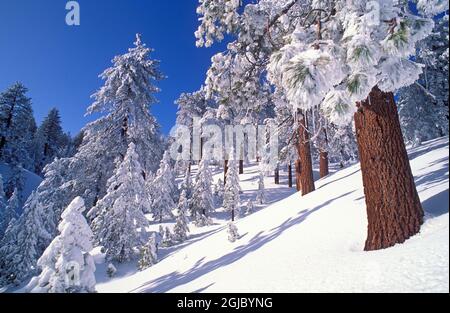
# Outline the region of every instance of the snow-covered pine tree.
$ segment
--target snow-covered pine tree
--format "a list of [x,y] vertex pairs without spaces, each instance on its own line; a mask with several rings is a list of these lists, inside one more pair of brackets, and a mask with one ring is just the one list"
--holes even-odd
[[188,199],[189,200],[192,196],[193,189],[193,185],[191,175],[191,173],[189,169],[186,169],[185,175],[182,182],[180,186],[180,190],[186,192],[186,199]]
[[109,263],[107,267],[107,271],[106,272],[109,278],[113,278],[117,272],[117,268],[115,267],[113,263]]
[[[415,44],[432,33],[433,19],[412,15],[409,10],[410,1],[392,1],[388,0],[364,1],[331,0],[303,2],[294,0],[269,0],[249,4],[239,13],[236,7],[232,12],[240,17],[231,20],[215,11],[216,6],[206,6],[200,2],[201,24],[196,34],[199,45],[210,44],[216,38],[215,33],[232,32],[236,39],[222,55],[226,56],[225,69],[239,69],[241,79],[231,80],[226,89],[234,93],[237,87],[266,78],[285,94],[292,107],[292,114],[300,117],[300,125],[305,127],[309,124],[304,119],[312,109],[319,108],[328,120],[337,125],[349,124],[354,116],[361,163],[369,222],[368,235],[365,250],[375,250],[389,247],[402,242],[419,232],[423,219],[423,212],[410,168],[401,130],[393,93],[400,88],[413,84],[422,72],[422,67],[409,58],[415,53]],[[414,0],[418,5],[419,12],[426,10],[428,15],[439,13],[439,9],[448,10],[448,1],[434,0]],[[214,64],[208,72],[209,79],[221,80],[224,75],[217,75]],[[389,192],[396,186],[408,186],[400,193]],[[392,168],[386,167],[386,160],[394,160]],[[261,16],[267,16],[265,23],[261,23]],[[408,231],[403,232],[406,223]],[[303,159],[300,165],[306,166]]]
[[16,164],[11,166],[10,169],[11,170],[4,189],[5,193],[8,198],[11,197],[14,191],[17,189],[20,202],[20,204],[24,204],[22,203],[27,199],[23,199],[22,194],[23,196],[23,191],[25,187],[25,173],[24,169],[20,164]]
[[224,199],[224,193],[225,189],[223,181],[219,178],[218,182],[215,185],[214,183],[214,188],[213,193],[215,201],[216,207],[218,207],[222,206]]
[[[16,243],[19,233],[9,235],[8,247],[14,246],[13,253],[8,254],[0,261],[0,265],[5,264],[15,263],[15,253],[21,251],[20,247],[24,238],[35,236],[39,236],[39,240],[34,241],[32,250],[38,252],[28,255],[34,259],[31,263],[35,265],[39,257],[57,233],[57,226],[62,212],[69,202],[77,196],[83,196],[88,211],[107,193],[108,181],[116,169],[116,160],[123,160],[130,142],[135,143],[141,164],[146,173],[155,172],[162,155],[164,145],[155,119],[150,113],[150,105],[156,102],[154,94],[160,90],[153,84],[164,77],[159,71],[159,61],[150,59],[149,55],[152,50],[145,46],[138,35],[134,47],[125,54],[114,58],[112,67],[106,70],[101,76],[105,81],[105,85],[92,97],[96,100],[88,110],[88,114],[97,113],[103,113],[107,114],[87,125],[82,131],[83,139],[74,157],[56,160],[45,168],[45,178],[37,190],[35,197],[45,214],[45,229],[50,236],[40,236],[39,232],[29,233]],[[26,279],[30,274],[27,268],[29,264],[24,267],[16,268],[12,266],[5,271],[7,275],[19,270],[15,278]],[[29,229],[22,226],[13,228],[17,232],[23,232]],[[16,224],[23,224],[25,219],[20,218]]]
[[0,174],[0,240],[2,239],[11,221],[18,218],[18,214],[17,213],[19,209],[19,195],[17,189],[16,189],[11,197],[6,201],[5,192],[4,194],[2,183],[2,177]]
[[166,226],[164,229],[163,235],[161,243],[162,248],[163,247],[168,247],[172,246],[173,242],[173,235],[170,230],[169,227]]
[[240,199],[240,183],[237,164],[235,160],[229,160],[229,168],[227,174],[227,176],[224,193],[224,199],[223,206],[227,212],[231,213],[231,221],[235,222],[235,219],[239,217]]
[[449,30],[448,21],[449,17],[446,13],[444,16],[436,20],[433,34],[419,43],[415,59],[418,62],[423,63],[425,67],[419,79],[415,84],[401,89],[398,93],[399,100],[398,103],[400,121],[405,139],[409,143],[415,145],[419,145],[424,141],[429,140],[449,134],[449,125],[448,121],[449,111],[449,90],[448,86],[449,66],[448,62],[449,52]]
[[330,159],[331,161],[339,164],[341,168],[352,162],[358,161],[358,148],[354,131],[352,125],[342,126],[331,125],[328,128],[329,147]]
[[108,180],[108,192],[87,215],[91,218],[95,217],[92,222],[91,226],[95,235],[96,243],[102,246],[106,254],[107,260],[113,260],[121,263],[132,259],[134,255],[134,248],[142,245],[146,237],[148,222],[144,214],[144,212],[149,205],[145,187],[143,172],[134,143],[130,143],[128,150],[123,161],[119,164],[117,169],[113,176]]
[[191,214],[197,227],[201,227],[209,225],[211,222],[209,219],[209,214],[214,208],[213,202],[212,187],[212,175],[209,166],[209,161],[205,159],[202,159],[199,165],[198,171],[195,183],[191,200]]
[[40,251],[44,251],[48,244],[53,238],[46,230],[45,226],[46,218],[42,205],[38,202],[38,194],[34,191],[25,204],[23,213],[20,217],[6,232],[0,244],[0,285],[18,284],[26,279],[38,273],[37,265],[37,261]]
[[35,157],[35,166],[34,170],[36,174],[41,174],[45,166],[53,161],[57,157],[64,157],[68,144],[69,144],[67,136],[63,131],[61,125],[61,120],[59,111],[56,108],[52,108],[42,123],[37,130],[34,140],[35,144],[34,159]]
[[48,293],[90,293],[95,292],[95,286],[96,282],[94,273],[96,268],[93,258],[89,253],[93,248],[92,244],[93,234],[83,214],[85,210],[84,200],[80,197],[76,197],[61,215],[62,220],[58,227],[59,235],[52,241],[38,261],[38,265],[42,270],[41,274],[33,279],[27,287],[31,292]]
[[33,165],[33,158],[31,152],[33,138],[36,130],[36,124],[33,116],[33,112],[31,104],[31,99],[26,96],[28,89],[20,83],[16,83],[10,87],[4,92],[0,94],[0,162],[4,162],[13,165],[21,164],[25,168],[29,170],[34,170]]
[[240,238],[237,227],[236,226],[233,222],[229,222],[227,226],[227,228],[228,240],[233,243],[239,239]]
[[175,181],[175,177],[170,162],[170,156],[168,152],[165,152],[163,159],[160,163],[160,167],[156,174],[151,187],[152,191],[151,197],[152,197],[151,211],[153,215],[154,220],[161,222],[165,219],[173,217],[172,211],[176,206],[175,204],[178,200],[178,188]]
[[148,268],[157,263],[157,254],[156,237],[155,233],[152,233],[149,238],[148,242],[140,248],[141,257],[138,263],[138,267],[140,271],[142,271]]
[[5,219],[5,215],[7,214],[7,201],[4,190],[3,185],[3,178],[1,174],[0,175],[0,239],[2,238],[6,230],[7,226],[7,224],[10,222]]
[[259,205],[265,204],[266,202],[266,197],[264,181],[264,175],[262,171],[261,171],[259,175],[258,182],[258,188],[257,192],[256,201]]
[[174,227],[173,233],[173,237],[174,241],[178,242],[182,242],[186,240],[188,236],[186,235],[189,231],[189,226],[188,228],[189,220],[187,216],[186,216],[189,206],[188,207],[188,202],[186,194],[186,191],[183,190],[181,195],[180,198],[177,209],[177,214],[176,223]]
[[246,205],[246,215],[252,215],[250,214],[254,213],[254,205],[252,200],[250,199],[249,199]]

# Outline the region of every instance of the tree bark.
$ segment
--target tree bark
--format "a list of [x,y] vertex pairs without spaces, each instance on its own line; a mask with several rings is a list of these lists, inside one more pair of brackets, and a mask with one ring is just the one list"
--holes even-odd
[[224,185],[226,185],[227,175],[228,169],[228,165],[229,161],[227,160],[225,160],[224,163]]
[[275,184],[278,185],[280,184],[280,179],[279,166],[277,166],[275,170],[275,176],[274,174]]
[[320,151],[320,178],[323,178],[329,175],[329,161],[328,152],[324,151]]
[[328,144],[328,136],[326,128],[323,128],[324,144],[321,150],[320,151],[320,178],[323,178],[329,175],[329,154],[327,150]]
[[289,188],[292,188],[293,186],[293,181],[292,170],[292,166],[291,161],[288,166],[288,182]]
[[390,247],[403,242],[419,232],[424,219],[424,214],[416,188],[403,138],[393,93],[385,93],[375,87],[370,94],[368,99],[358,105],[358,110],[355,116],[356,131],[366,203],[368,219],[368,235],[365,246],[366,251],[382,249]]
[[300,159],[298,160],[297,160],[295,165],[296,167],[296,187],[298,192],[300,192],[302,188],[301,187],[301,163]]
[[235,220],[235,213],[234,208],[231,212],[231,219],[233,223]]
[[297,148],[299,156],[301,168],[300,171],[300,178],[302,193],[303,196],[315,191],[315,187],[313,175],[313,171],[311,154],[310,141],[309,134],[307,130],[307,122],[306,115],[299,113],[299,139],[297,144]]
[[239,163],[239,174],[244,174],[244,160],[240,160]]

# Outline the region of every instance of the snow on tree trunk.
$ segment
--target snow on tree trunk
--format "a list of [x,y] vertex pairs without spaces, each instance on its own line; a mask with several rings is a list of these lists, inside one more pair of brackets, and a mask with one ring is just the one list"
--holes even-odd
[[416,188],[402,134],[393,94],[381,92],[376,86],[370,94],[368,99],[360,104],[355,117],[356,132],[359,150],[368,218],[368,235],[365,247],[366,251],[382,249],[401,243],[418,233],[423,222],[424,214]]
[[297,144],[297,148],[299,156],[300,172],[300,179],[302,195],[306,195],[314,191],[315,189],[313,174],[311,151],[309,134],[307,130],[307,119],[305,114],[299,114],[299,141]]
[[225,160],[224,163],[224,187],[226,184],[226,179],[228,178],[226,178],[228,170],[228,165],[229,161],[227,160]]

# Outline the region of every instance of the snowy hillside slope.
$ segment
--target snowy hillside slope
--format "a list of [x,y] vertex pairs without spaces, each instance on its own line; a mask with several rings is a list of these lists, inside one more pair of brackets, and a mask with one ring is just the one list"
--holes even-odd
[[[25,184],[23,192],[23,197],[25,201],[33,191],[39,186],[42,181],[41,177],[31,172],[24,169],[23,172],[24,180]],[[1,163],[0,164],[0,173],[3,177],[3,178],[5,184],[8,180],[11,172],[11,168],[7,164]]]
[[[274,179],[266,178],[267,194],[272,204],[249,216],[240,219],[237,224],[241,237],[236,243],[228,243],[226,231],[227,214],[218,212],[214,226],[199,229],[191,225],[193,233],[188,242],[161,251],[159,263],[143,272],[137,272],[135,263],[119,266],[117,276],[111,280],[105,276],[106,264],[102,264],[102,257],[97,248],[97,291],[102,292],[449,292],[449,216],[448,212],[449,196],[448,137],[429,142],[418,148],[409,149],[411,164],[422,203],[427,213],[426,221],[420,233],[403,244],[385,250],[370,252],[363,252],[367,223],[361,173],[358,164],[335,173],[316,183],[317,191],[302,198],[285,184],[278,186],[271,184]],[[246,174],[241,176],[244,199],[256,196],[257,180],[257,167],[246,168]]]

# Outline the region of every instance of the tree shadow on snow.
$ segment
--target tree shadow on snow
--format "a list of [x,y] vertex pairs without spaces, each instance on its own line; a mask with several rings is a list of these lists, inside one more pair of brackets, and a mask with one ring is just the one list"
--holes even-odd
[[167,292],[177,287],[193,281],[198,278],[215,270],[234,263],[252,252],[257,250],[281,235],[287,230],[304,222],[310,215],[327,206],[333,202],[341,198],[356,192],[356,190],[329,200],[311,210],[303,210],[298,213],[296,217],[288,219],[280,225],[266,233],[262,231],[257,234],[247,243],[237,247],[231,252],[217,259],[201,264],[204,258],[200,259],[191,269],[186,272],[182,273],[176,271],[160,277],[141,286],[131,292],[141,292],[148,293],[153,292],[162,293]]

